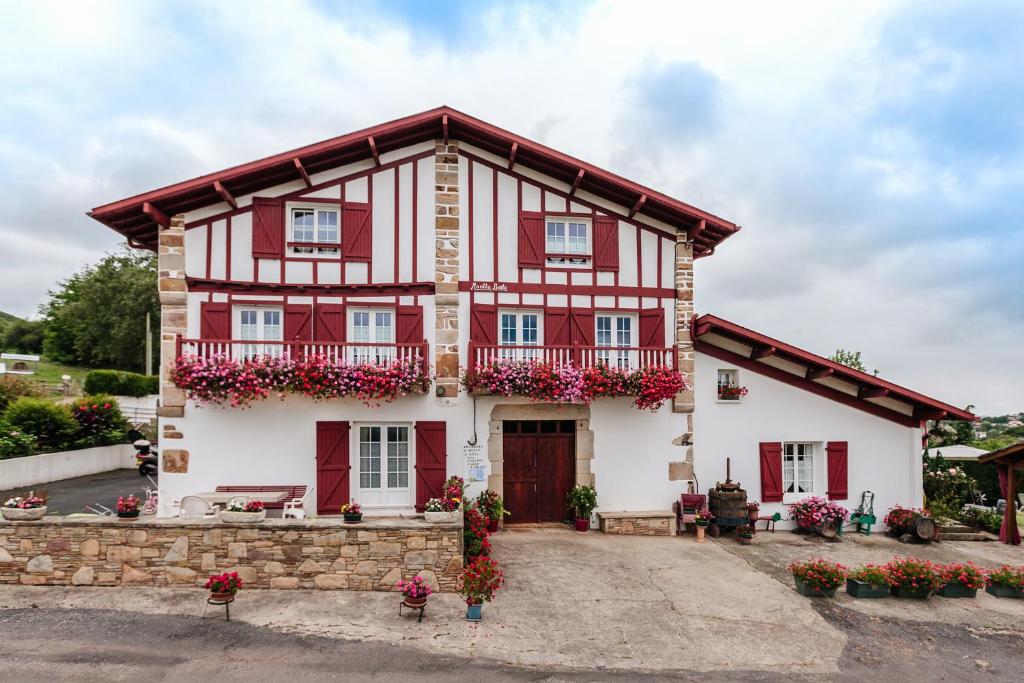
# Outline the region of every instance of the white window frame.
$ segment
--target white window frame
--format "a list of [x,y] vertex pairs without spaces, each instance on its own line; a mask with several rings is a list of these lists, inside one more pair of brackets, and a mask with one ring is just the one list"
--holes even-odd
[[[287,203],[287,209],[289,242],[297,242],[323,244],[323,247],[309,247],[289,246],[289,255],[318,258],[340,258],[341,250],[342,211],[340,205],[320,203]],[[296,239],[295,228],[295,215],[297,211],[313,211],[312,239]],[[327,212],[333,212],[337,217],[336,227],[337,233],[337,240],[320,240],[320,211]]]
[[[544,314],[542,310],[525,308],[498,308],[497,322],[498,346],[526,347],[537,347],[536,351],[531,348],[519,348],[501,349],[498,356],[502,359],[519,360],[534,360],[542,357],[541,348],[544,342]],[[529,343],[523,342],[524,323],[523,325],[524,316],[536,316],[536,340]],[[513,316],[515,323],[515,333],[516,337],[513,343],[506,342],[504,334],[505,326],[505,316]]]
[[[259,341],[283,341],[284,329],[284,315],[283,306],[253,305],[234,305],[232,309],[232,340],[243,340],[242,330],[243,326],[242,319],[244,313],[256,313],[256,336],[251,340],[247,340],[245,344],[232,343],[232,357],[239,359],[263,355],[280,356],[284,351],[284,344],[260,344]],[[279,334],[273,339],[266,332],[266,312],[276,312],[279,320],[278,324]]]
[[[632,369],[637,366],[639,361],[637,349],[639,345],[639,326],[638,315],[632,312],[614,311],[595,311],[594,334],[595,346],[610,349],[607,351],[597,350],[594,357],[596,362],[603,362],[606,366],[624,369]],[[606,345],[601,343],[600,318],[609,318],[611,323],[610,330],[610,343]],[[629,320],[630,341],[629,345],[622,345],[619,334],[619,324],[621,320]]]
[[[414,427],[412,423],[399,422],[391,423],[354,423],[353,436],[354,470],[350,485],[350,498],[359,502],[365,509],[384,508],[396,508],[405,509],[414,507],[415,464],[414,441]],[[363,429],[380,428],[379,487],[362,487],[363,461],[362,455]],[[389,428],[405,429],[407,461],[406,469],[395,474],[406,474],[406,486],[390,486],[389,474],[391,474],[389,452]]]
[[[782,480],[783,504],[791,504],[812,496],[826,497],[823,492],[824,459],[822,454],[824,453],[823,442],[802,440],[782,442]],[[810,454],[804,453],[803,457],[810,459],[812,491],[802,491],[787,492],[790,482],[798,486],[799,478],[798,450],[802,447],[810,450]],[[793,458],[792,479],[787,482],[787,458]],[[793,453],[788,455],[787,451],[792,449]]]
[[720,388],[723,384],[723,375],[727,375],[730,377],[729,381],[732,385],[741,386],[739,383],[740,379],[739,369],[735,368],[718,368],[716,372],[716,399],[718,403],[727,404],[738,404],[742,402],[742,397],[735,399],[722,399],[719,394]]
[[[553,214],[545,216],[544,229],[544,248],[547,265],[565,267],[589,267],[592,258],[593,248],[593,227],[592,220],[588,217],[581,217]],[[569,245],[570,239],[570,224],[581,225],[585,227],[585,242],[583,251],[570,251]],[[549,249],[549,239],[548,235],[549,223],[560,223],[564,225],[564,230],[561,240],[561,249]]]
[[[348,308],[346,313],[347,337],[350,343],[371,344],[381,344],[381,346],[349,346],[347,357],[350,362],[357,363],[384,364],[392,362],[396,359],[395,341],[397,332],[396,328],[397,320],[396,309],[392,307],[355,306]],[[356,314],[368,314],[368,340],[357,340],[356,329]],[[383,338],[379,333],[379,322],[378,315],[383,314],[390,315],[390,334]]]

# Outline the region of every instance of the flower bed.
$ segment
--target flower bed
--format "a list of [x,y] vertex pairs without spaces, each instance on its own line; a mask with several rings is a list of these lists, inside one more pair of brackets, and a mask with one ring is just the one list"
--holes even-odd
[[424,393],[429,389],[430,378],[419,361],[396,361],[386,365],[340,363],[322,356],[294,359],[265,356],[239,361],[220,355],[208,359],[185,355],[178,359],[172,372],[172,381],[191,399],[201,404],[225,404],[235,407],[245,407],[276,393],[282,398],[288,393],[306,396],[316,400],[325,400],[352,397],[367,401],[391,401],[409,393]]
[[495,360],[464,371],[461,380],[463,386],[469,393],[505,396],[526,396],[536,401],[545,401],[588,404],[595,399],[605,397],[634,397],[633,405],[640,409],[655,410],[689,386],[682,374],[668,366],[658,366],[629,371],[600,364],[586,368],[579,368],[571,364],[560,365],[524,360]]

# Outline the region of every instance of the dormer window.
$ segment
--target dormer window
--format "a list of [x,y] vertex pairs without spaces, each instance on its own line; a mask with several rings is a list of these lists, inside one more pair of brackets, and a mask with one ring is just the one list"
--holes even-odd
[[290,234],[289,249],[293,255],[332,256],[340,256],[339,208],[291,207],[290,212]]
[[589,219],[584,219],[568,217],[546,217],[546,226],[545,257],[548,265],[577,267],[590,265],[592,251],[591,228]]

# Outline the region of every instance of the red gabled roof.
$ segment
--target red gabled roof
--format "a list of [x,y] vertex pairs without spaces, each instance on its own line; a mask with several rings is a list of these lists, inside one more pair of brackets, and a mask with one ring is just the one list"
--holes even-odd
[[[249,194],[274,185],[302,178],[302,173],[312,174],[427,140],[452,138],[461,140],[544,173],[575,187],[664,222],[693,229],[696,255],[709,255],[719,243],[740,229],[738,225],[656,191],[450,108],[445,106],[376,126],[113,202],[94,208],[89,215],[134,242],[149,248],[155,248],[157,229],[153,214],[169,216],[223,201],[223,190],[234,196]],[[147,212],[143,208],[146,203],[152,208]]]
[[[822,357],[712,315],[696,316],[691,327],[696,350],[876,415],[909,426],[919,426],[923,420],[938,419],[975,421],[972,413]],[[740,344],[748,349],[745,354],[714,343],[721,337]],[[771,364],[771,358],[778,358],[788,362],[785,368]],[[800,367],[803,372],[795,372],[792,366]]]

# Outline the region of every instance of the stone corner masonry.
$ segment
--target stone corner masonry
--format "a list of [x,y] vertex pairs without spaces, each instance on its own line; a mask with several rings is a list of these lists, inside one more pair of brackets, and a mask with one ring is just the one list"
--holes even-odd
[[297,520],[269,519],[257,524],[227,524],[201,520],[159,519],[126,521],[115,518],[81,519],[49,517],[33,522],[0,522],[0,584],[96,586],[142,585],[157,586],[203,586],[209,574],[237,570],[247,589],[301,589],[392,590],[397,581],[421,574],[434,589],[451,593],[462,570],[463,530],[461,522],[440,524],[392,518],[372,519],[357,525],[344,525],[333,519]]
[[459,208],[458,145],[453,140],[445,144],[439,140],[435,146],[435,357],[436,386],[439,396],[449,399],[457,397],[459,390],[459,349],[458,345],[459,327],[458,315],[459,301],[459,275],[460,223]]

